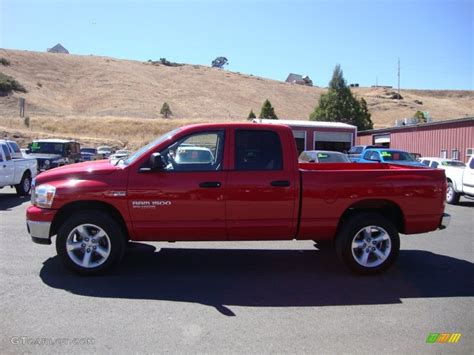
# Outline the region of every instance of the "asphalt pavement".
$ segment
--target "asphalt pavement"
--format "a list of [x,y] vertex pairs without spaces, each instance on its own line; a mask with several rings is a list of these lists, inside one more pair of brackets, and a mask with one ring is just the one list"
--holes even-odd
[[[25,211],[29,203],[28,199],[16,197],[12,189],[4,188],[0,193],[0,354],[30,353],[231,353],[352,353],[356,354],[409,353],[474,353],[474,257],[473,248],[474,226],[474,201],[463,200],[459,206],[448,206],[446,211],[454,217],[448,229],[431,233],[401,237],[401,251],[397,262],[387,273],[374,277],[362,277],[351,274],[340,264],[331,248],[318,248],[310,241],[189,243],[134,243],[128,249],[122,265],[105,277],[80,277],[65,270],[56,256],[54,245],[39,245],[32,243],[26,230]],[[429,333],[458,333],[462,336],[457,343],[426,343]]]

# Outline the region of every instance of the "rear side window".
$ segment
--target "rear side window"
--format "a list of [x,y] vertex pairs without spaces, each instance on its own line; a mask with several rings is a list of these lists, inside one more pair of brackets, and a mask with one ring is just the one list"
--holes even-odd
[[429,166],[430,162],[429,160],[422,160],[421,163],[422,164],[426,166]]
[[471,169],[474,169],[474,159],[471,159],[469,166]]
[[439,164],[438,162],[434,161],[433,161],[430,166],[432,168],[437,168]]
[[8,143],[13,152],[17,153],[21,153],[19,146],[14,142],[10,142]]
[[273,131],[255,130],[237,130],[235,138],[235,169],[240,171],[259,170],[282,170],[283,168],[282,148],[280,139],[277,133]]
[[7,146],[5,145],[7,144],[2,144],[1,147],[4,153],[6,161],[12,160],[11,155]]

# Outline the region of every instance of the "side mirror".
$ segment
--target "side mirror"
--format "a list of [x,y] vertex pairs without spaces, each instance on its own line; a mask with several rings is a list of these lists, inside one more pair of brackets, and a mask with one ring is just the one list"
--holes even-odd
[[150,157],[150,164],[151,170],[162,170],[167,167],[167,163],[164,157],[159,153],[153,153]]

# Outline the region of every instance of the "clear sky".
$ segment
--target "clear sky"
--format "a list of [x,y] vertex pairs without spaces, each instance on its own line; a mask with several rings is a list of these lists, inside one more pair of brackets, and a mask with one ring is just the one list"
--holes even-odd
[[474,0],[349,0],[315,1],[290,0],[220,1],[202,0],[198,1],[104,0],[90,1],[24,0],[0,0],[0,48],[43,51],[59,42],[73,54],[100,55],[145,61],[149,59],[157,60],[162,57],[178,62],[209,65],[216,56],[226,56],[230,61],[225,69],[284,81],[289,72],[309,75],[317,86],[326,86],[337,63],[341,64],[347,83],[359,83],[362,87],[377,84],[397,86],[397,60],[401,60],[401,87],[423,89],[474,89]]

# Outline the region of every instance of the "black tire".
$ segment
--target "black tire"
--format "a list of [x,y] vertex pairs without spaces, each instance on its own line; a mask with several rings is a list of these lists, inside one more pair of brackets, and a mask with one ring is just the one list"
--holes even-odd
[[21,180],[19,184],[15,185],[16,192],[18,196],[28,196],[31,190],[31,175],[28,171],[23,174],[23,175]]
[[[400,246],[400,241],[398,232],[393,223],[381,215],[374,213],[358,213],[349,218],[342,226],[336,238],[336,250],[340,259],[349,269],[358,274],[365,275],[371,275],[379,273],[388,269],[395,261],[398,255]],[[370,227],[370,231],[365,232],[364,229]]]
[[[68,269],[73,271],[82,275],[98,275],[104,273],[119,263],[123,256],[125,251],[126,239],[123,231],[114,219],[104,212],[93,210],[95,211],[87,211],[75,214],[70,217],[59,227],[56,242],[56,247],[57,253],[63,263]],[[75,244],[73,251],[68,252],[67,247],[68,244]],[[104,251],[108,252],[107,256],[103,258]],[[76,228],[81,227],[82,234]],[[91,263],[87,268],[83,265]],[[90,254],[87,259],[86,253]],[[83,264],[80,266],[81,259]]]
[[456,192],[454,188],[454,184],[450,181],[447,182],[446,201],[449,205],[450,204],[454,205],[458,203],[460,199],[460,194]]

